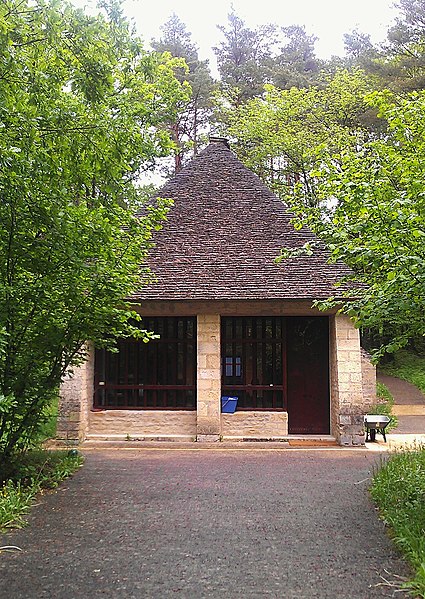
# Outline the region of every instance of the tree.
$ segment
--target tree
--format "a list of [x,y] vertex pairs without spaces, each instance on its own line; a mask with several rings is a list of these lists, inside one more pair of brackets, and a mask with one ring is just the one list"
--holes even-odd
[[264,84],[270,82],[272,49],[276,41],[276,27],[272,25],[260,26],[253,30],[248,28],[241,18],[233,11],[228,16],[228,27],[218,26],[225,38],[218,47],[213,48],[217,58],[218,67],[224,92],[231,100],[233,105],[238,106],[250,99],[262,94]]
[[196,156],[201,133],[205,128],[209,120],[212,109],[211,96],[214,84],[210,73],[207,60],[201,61],[198,56],[198,50],[191,40],[191,36],[185,25],[174,13],[162,27],[163,37],[159,40],[152,40],[152,47],[159,52],[169,52],[172,56],[184,59],[188,69],[182,68],[177,74],[179,81],[188,83],[192,90],[192,97],[180,105],[176,120],[169,124],[173,139],[176,145],[174,171],[178,172],[182,167],[185,155],[190,147]]
[[273,60],[273,82],[276,87],[282,89],[289,89],[293,87],[301,88],[308,87],[318,82],[318,78],[321,68],[321,62],[315,57],[315,47],[316,37],[307,35],[304,27],[296,25],[281,28],[286,42],[280,49],[280,54]]
[[231,109],[227,111],[228,134],[237,140],[236,150],[240,158],[252,169],[281,197],[286,199],[296,192],[306,206],[316,206],[319,201],[316,188],[318,184],[313,172],[321,164],[324,147],[329,155],[336,154],[340,149],[357,143],[359,133],[368,136],[361,119],[369,109],[364,100],[364,95],[371,89],[369,80],[361,70],[351,73],[339,70],[333,78],[324,81],[325,86],[300,89],[279,90],[272,86],[267,86],[264,98],[254,98],[238,109]]
[[[381,351],[393,351],[406,344],[409,339],[425,336],[425,207],[425,144],[423,134],[425,123],[425,92],[415,93],[401,100],[387,91],[368,95],[367,102],[379,111],[379,115],[387,124],[386,137],[366,142],[362,138],[357,145],[344,148],[337,157],[324,155],[321,168],[316,171],[317,191],[321,199],[321,208],[306,210],[303,203],[291,203],[298,216],[298,226],[309,225],[326,242],[332,253],[332,260],[342,260],[353,268],[352,291],[347,294],[350,299],[341,309],[355,318],[359,326],[386,333],[387,342]],[[339,305],[331,299],[322,305],[326,308]],[[332,198],[337,198],[337,202],[328,202]]]
[[376,50],[371,41],[370,35],[362,32],[354,28],[350,33],[344,34],[344,42],[345,50],[349,58],[357,64],[376,56]]
[[136,316],[123,301],[140,283],[142,263],[149,248],[150,230],[159,226],[166,210],[164,201],[151,206],[145,215],[136,219],[135,208],[138,204],[137,183],[140,171],[153,165],[157,157],[169,154],[172,144],[162,125],[175,117],[178,102],[187,100],[186,88],[173,75],[180,63],[171,57],[145,53],[121,14],[119,1],[103,2],[104,16],[90,17],[61,0],[4,0],[0,9],[0,460],[4,460],[15,450],[28,445],[65,373],[85,357],[85,341],[112,348],[115,337],[134,335],[146,341],[152,334],[142,330]]
[[400,0],[395,6],[401,11],[394,26],[389,29],[387,36],[387,40],[382,49],[382,55],[380,59],[374,61],[380,75],[388,87],[400,92],[425,89],[425,6],[422,0]]

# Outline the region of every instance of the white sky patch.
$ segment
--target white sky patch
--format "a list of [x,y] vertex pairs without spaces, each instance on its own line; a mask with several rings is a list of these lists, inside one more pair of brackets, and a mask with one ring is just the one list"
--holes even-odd
[[[237,13],[251,29],[262,24],[273,23],[279,26],[304,25],[309,35],[313,34],[319,38],[316,44],[316,52],[319,58],[328,58],[333,55],[344,56],[343,35],[357,28],[362,32],[370,34],[373,42],[382,42],[385,38],[388,27],[392,24],[397,12],[393,5],[393,0],[276,0],[214,0],[205,4],[199,0],[164,0],[154,3],[150,0],[124,0],[124,13],[134,21],[138,33],[145,39],[147,47],[152,38],[159,38],[161,34],[160,27],[174,11],[186,25],[192,35],[192,39],[199,49],[200,59],[209,58],[213,74],[217,74],[215,56],[211,48],[219,43],[223,36],[216,25],[227,25],[227,16],[233,6]],[[80,7],[85,6],[91,9],[96,6],[95,0],[72,0],[73,4]]]

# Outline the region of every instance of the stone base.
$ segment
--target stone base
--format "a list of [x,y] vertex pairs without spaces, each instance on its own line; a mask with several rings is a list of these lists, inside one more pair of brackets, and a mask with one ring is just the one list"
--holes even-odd
[[87,438],[95,436],[109,438],[120,436],[124,438],[133,438],[184,437],[196,437],[196,411],[160,410],[97,410],[89,412],[89,428]]
[[217,434],[198,434],[196,438],[196,441],[202,443],[212,443],[219,442],[221,437]]
[[288,412],[282,412],[243,411],[237,411],[233,414],[221,414],[221,433],[223,437],[228,438],[234,437],[255,439],[276,438],[281,438],[288,435]]
[[165,442],[170,443],[195,442],[196,439],[194,435],[151,435],[137,434],[138,433],[132,435],[112,434],[88,434],[84,442],[84,446],[91,443],[112,442],[120,443],[125,442],[128,444],[142,442]]
[[365,445],[364,422],[364,418],[362,414],[340,414],[338,418],[338,441],[341,446],[361,446]]

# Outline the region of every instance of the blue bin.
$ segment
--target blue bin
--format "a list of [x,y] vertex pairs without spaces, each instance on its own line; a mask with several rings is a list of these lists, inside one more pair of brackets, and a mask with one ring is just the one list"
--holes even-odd
[[222,413],[233,413],[235,412],[237,407],[238,397],[234,397],[222,396],[221,399],[221,409]]

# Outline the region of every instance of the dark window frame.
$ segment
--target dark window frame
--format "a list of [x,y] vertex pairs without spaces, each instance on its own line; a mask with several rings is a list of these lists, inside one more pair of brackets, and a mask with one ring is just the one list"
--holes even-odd
[[95,349],[95,366],[93,410],[119,409],[124,410],[196,410],[197,346],[197,338],[196,317],[145,317],[140,325],[159,334],[161,338],[145,342],[132,339],[123,339],[118,341],[118,353],[109,352],[104,349]]
[[[221,360],[222,366],[221,387],[223,396],[235,396],[239,398],[237,411],[254,411],[281,412],[286,411],[287,386],[286,365],[286,319],[282,316],[221,316]],[[235,365],[239,358],[241,363],[240,376],[236,376],[235,369],[233,366],[234,376],[228,376],[225,369],[231,364]],[[276,364],[280,364],[280,368],[276,368]]]

